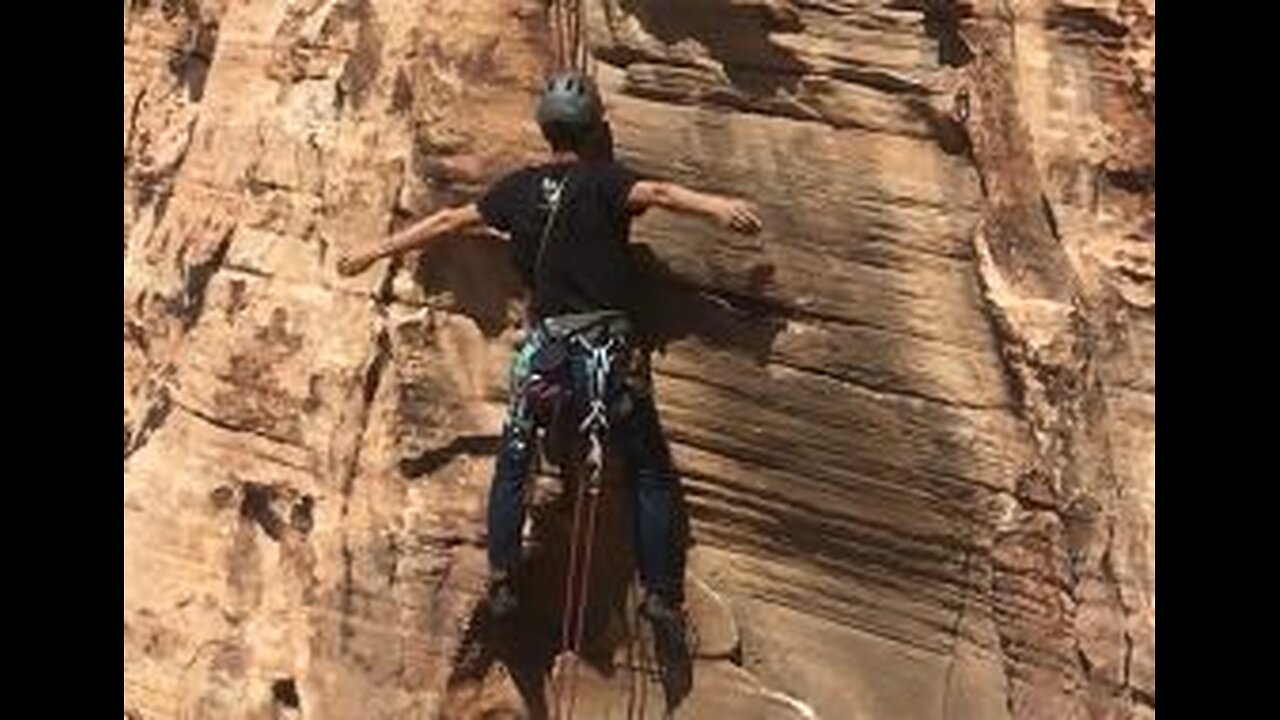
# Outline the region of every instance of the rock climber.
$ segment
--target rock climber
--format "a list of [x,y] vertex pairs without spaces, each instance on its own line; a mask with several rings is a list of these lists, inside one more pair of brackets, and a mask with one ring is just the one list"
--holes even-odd
[[546,161],[519,169],[498,180],[476,202],[440,210],[386,240],[348,252],[337,265],[344,276],[363,272],[379,259],[421,248],[437,238],[485,225],[509,237],[515,265],[532,293],[528,332],[516,350],[511,371],[511,396],[488,499],[489,607],[495,618],[506,618],[519,606],[514,577],[521,553],[521,531],[525,513],[524,488],[535,447],[535,432],[546,419],[542,410],[549,386],[531,379],[550,377],[561,367],[571,396],[592,398],[590,384],[601,379],[610,413],[608,443],[623,453],[635,502],[638,566],[643,593],[639,611],[659,629],[683,632],[683,579],[678,576],[673,509],[676,475],[659,423],[647,369],[634,338],[632,297],[633,269],[627,248],[632,217],[654,207],[700,217],[742,234],[757,234],[763,225],[755,207],[745,200],[699,192],[671,182],[643,178],[599,149],[610,142],[601,96],[593,79],[579,72],[560,72],[548,79],[537,106],[535,116],[551,152]]

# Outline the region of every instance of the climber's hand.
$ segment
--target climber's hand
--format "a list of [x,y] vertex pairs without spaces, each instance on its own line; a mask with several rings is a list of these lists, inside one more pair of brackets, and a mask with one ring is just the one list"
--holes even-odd
[[754,205],[744,200],[733,198],[724,198],[717,209],[717,218],[723,227],[745,235],[752,235],[758,233],[762,227],[762,222]]
[[347,277],[357,275],[367,270],[377,260],[377,256],[372,253],[361,251],[355,251],[344,254],[339,260],[337,265],[337,269],[340,275]]

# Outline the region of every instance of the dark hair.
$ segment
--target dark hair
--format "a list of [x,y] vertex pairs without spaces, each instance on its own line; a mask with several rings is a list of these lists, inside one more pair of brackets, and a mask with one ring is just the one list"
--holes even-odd
[[542,134],[553,150],[557,152],[567,151],[580,152],[587,144],[592,133],[593,127],[561,122],[552,122],[541,126]]

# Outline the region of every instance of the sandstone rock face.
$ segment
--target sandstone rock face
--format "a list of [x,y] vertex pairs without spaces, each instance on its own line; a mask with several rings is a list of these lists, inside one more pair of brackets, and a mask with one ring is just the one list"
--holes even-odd
[[[640,171],[756,200],[766,223],[762,235],[744,240],[688,219],[650,212],[634,225],[660,410],[682,481],[690,528],[686,588],[694,635],[692,681],[674,715],[711,718],[1151,718],[1155,707],[1154,440],[1154,0],[592,0],[584,4],[590,59],[605,93],[618,155]],[[521,631],[501,638],[483,623],[484,505],[505,399],[506,365],[521,329],[522,295],[499,238],[457,237],[347,280],[334,272],[340,250],[385,234],[428,211],[475,197],[490,180],[543,152],[529,109],[553,54],[546,3],[530,0],[125,0],[124,328],[125,716],[135,718],[304,718],[543,717],[555,698],[544,682],[559,631],[565,503],[552,493],[535,514]],[[575,695],[577,717],[662,717],[666,701],[646,627],[636,621],[625,488],[609,478],[588,636]]]

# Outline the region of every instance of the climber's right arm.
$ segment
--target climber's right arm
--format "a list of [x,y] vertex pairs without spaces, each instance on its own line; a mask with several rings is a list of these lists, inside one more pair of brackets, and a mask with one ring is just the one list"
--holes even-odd
[[627,200],[628,208],[634,212],[642,212],[651,207],[661,207],[672,211],[703,217],[742,234],[754,234],[760,231],[762,223],[754,206],[745,200],[696,191],[675,183],[652,180],[640,180],[633,185]]
[[436,212],[385,241],[344,255],[339,261],[338,270],[340,274],[349,276],[361,273],[381,258],[420,248],[435,238],[477,227],[484,224],[483,218],[474,203],[459,207],[445,208]]

